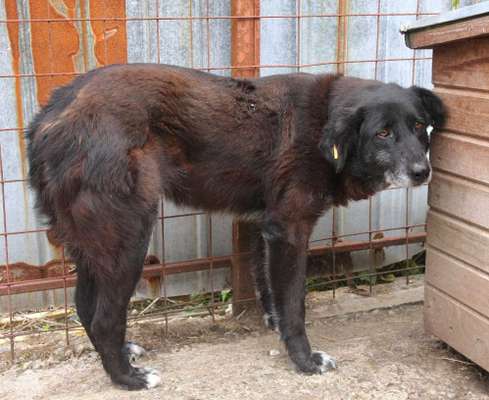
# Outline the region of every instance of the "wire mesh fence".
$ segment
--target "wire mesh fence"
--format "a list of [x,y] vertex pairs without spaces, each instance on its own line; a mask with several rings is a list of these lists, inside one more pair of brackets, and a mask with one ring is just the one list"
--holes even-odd
[[[63,330],[68,344],[71,332],[81,328],[72,308],[73,287],[76,281],[76,268],[63,250],[50,242],[49,233],[33,209],[33,197],[26,180],[24,130],[38,107],[45,103],[52,89],[93,68],[114,63],[152,62],[182,65],[222,75],[249,78],[287,72],[336,72],[354,76],[426,86],[430,80],[431,54],[427,51],[413,51],[406,48],[398,31],[401,24],[423,16],[433,15],[450,6],[448,1],[385,1],[334,0],[328,1],[284,0],[236,0],[230,1],[190,0],[169,1],[97,0],[75,2],[69,6],[68,2],[4,0],[0,10],[0,50],[5,56],[0,63],[0,83],[4,113],[0,119],[0,175],[2,212],[0,218],[0,343],[5,343],[14,360],[16,340],[21,336]],[[164,319],[167,330],[170,317],[191,307],[193,312],[201,310],[212,315],[232,302],[235,312],[254,299],[247,274],[246,245],[243,241],[243,223],[226,216],[214,216],[198,210],[181,209],[162,199],[142,279],[135,293],[138,304],[133,317],[153,315]],[[389,265],[389,273],[408,276],[420,269],[409,259],[421,251],[425,236],[426,187],[391,189],[345,209],[335,207],[319,221],[310,243],[311,274],[325,276],[324,280],[310,280],[308,288],[329,288],[333,297],[338,285],[353,284],[360,276],[370,295],[378,277],[387,274],[381,267]],[[26,310],[39,311],[36,318],[23,318]],[[57,310],[49,315],[42,313],[49,308]]]

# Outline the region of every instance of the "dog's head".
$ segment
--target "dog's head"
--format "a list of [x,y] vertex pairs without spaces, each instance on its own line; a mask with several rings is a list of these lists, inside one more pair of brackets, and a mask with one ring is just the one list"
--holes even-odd
[[321,152],[333,166],[337,174],[345,173],[361,181],[366,189],[373,192],[392,186],[416,186],[429,181],[431,177],[431,167],[427,154],[431,130],[442,127],[444,123],[446,113],[442,101],[429,90],[414,86],[405,89],[397,85],[349,78],[341,78],[332,93],[328,121],[324,128],[320,146]]

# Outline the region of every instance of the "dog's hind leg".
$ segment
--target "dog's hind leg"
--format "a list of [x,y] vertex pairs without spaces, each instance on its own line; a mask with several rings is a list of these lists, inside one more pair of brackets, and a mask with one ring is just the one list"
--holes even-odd
[[[76,309],[80,320],[89,338],[96,350],[97,348],[91,329],[92,320],[96,310],[97,298],[97,293],[94,276],[90,277],[89,266],[86,261],[81,257],[76,261],[77,269],[77,282],[75,296]],[[145,350],[140,346],[133,342],[126,342],[122,349],[123,354],[131,360],[129,361],[134,361],[136,358],[145,354]]]
[[79,280],[76,298],[78,313],[87,333],[100,356],[104,367],[113,382],[131,390],[154,387],[161,379],[153,370],[133,367],[130,363],[125,339],[127,316],[127,307],[131,296],[140,277],[157,209],[157,196],[143,197],[144,192],[130,195],[108,192],[81,191],[70,208],[73,227],[67,240],[68,251],[73,255],[79,269]]
[[135,230],[133,237],[126,237],[127,241],[115,256],[113,265],[114,273],[109,276],[97,275],[97,301],[95,313],[90,328],[105,369],[109,374],[113,382],[131,390],[153,387],[160,383],[160,378],[154,370],[143,368],[135,368],[130,364],[128,346],[125,342],[127,315],[127,307],[131,296],[140,277],[147,248],[150,232],[148,227],[142,230]]
[[78,316],[90,340],[96,349],[96,344],[91,331],[91,325],[96,306],[96,300],[97,296],[94,278],[90,278],[89,267],[83,257],[76,257],[75,259],[77,274],[77,282],[75,296],[76,307]]

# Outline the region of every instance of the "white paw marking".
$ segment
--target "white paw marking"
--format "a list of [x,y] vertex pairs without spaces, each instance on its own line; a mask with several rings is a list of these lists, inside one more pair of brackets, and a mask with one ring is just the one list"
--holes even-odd
[[323,373],[331,369],[336,369],[337,367],[336,360],[332,357],[326,353],[321,351],[318,351],[313,353],[318,354],[319,354],[322,362],[320,366],[321,373]]
[[126,349],[129,354],[140,357],[146,354],[146,350],[142,347],[134,343],[130,342],[129,341],[126,345]]
[[153,388],[157,386],[161,383],[161,378],[159,374],[155,369],[149,368],[143,368],[144,372],[146,373],[145,378],[146,382],[146,386],[148,389]]
[[264,313],[263,316],[264,325],[268,328],[270,329],[271,327],[270,320],[271,318],[275,326],[274,329],[275,332],[280,335],[281,333],[278,325],[279,321],[278,317],[275,316],[267,313]]

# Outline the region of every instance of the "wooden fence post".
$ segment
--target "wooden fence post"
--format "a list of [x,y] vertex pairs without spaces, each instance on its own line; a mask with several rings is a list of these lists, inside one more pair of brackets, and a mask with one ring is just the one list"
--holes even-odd
[[[247,17],[251,18],[243,18],[232,19],[232,27],[231,31],[232,39],[232,67],[239,67],[251,66],[248,68],[232,69],[232,76],[239,78],[250,78],[259,76],[260,43],[259,39],[260,23],[258,18],[252,18],[259,16],[259,0],[231,0],[231,16]],[[238,221],[233,221],[233,247],[232,268],[233,310],[234,315],[240,314],[246,307],[250,307],[254,302],[255,295],[251,270],[250,256],[242,253],[250,252],[252,236],[258,234],[258,228],[253,223]]]

